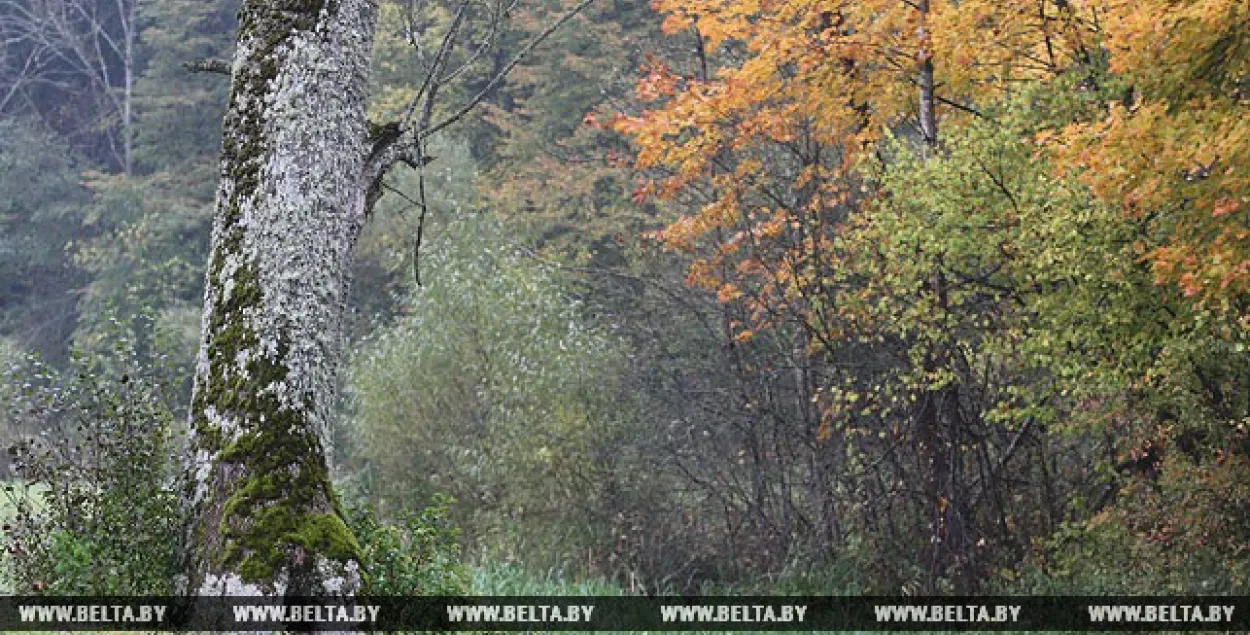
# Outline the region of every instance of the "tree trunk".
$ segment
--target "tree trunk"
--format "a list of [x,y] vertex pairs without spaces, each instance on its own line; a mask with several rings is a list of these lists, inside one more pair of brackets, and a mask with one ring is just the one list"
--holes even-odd
[[[938,388],[924,387],[919,395],[915,422],[921,472],[924,483],[925,503],[930,509],[929,543],[922,556],[927,575],[924,584],[926,592],[937,592],[939,579],[959,573],[951,570],[962,552],[964,535],[963,518],[958,512],[963,497],[953,469],[957,439],[962,427],[959,414],[959,384],[949,383]],[[918,118],[922,138],[921,159],[927,159],[939,145],[934,72],[930,35],[927,29],[927,21],[930,10],[929,0],[920,0],[914,5],[918,15],[917,81],[918,85]],[[944,343],[936,343],[936,350],[926,351],[924,365],[925,381],[950,364],[950,352]],[[926,286],[935,299],[938,312],[944,316],[948,310],[947,283],[939,260],[938,267]]]
[[919,0],[915,6],[919,16],[919,47],[917,55],[918,66],[919,114],[920,129],[926,149],[936,147],[938,140],[938,126],[935,106],[936,102],[935,91],[934,66],[930,49],[930,36],[927,30],[927,17],[930,9],[928,0]]
[[246,0],[242,6],[230,101],[224,127],[221,182],[217,196],[202,331],[193,395],[187,457],[185,591],[201,595],[288,595],[353,594],[360,585],[359,547],[345,523],[332,491],[327,462],[327,422],[334,399],[336,362],[341,347],[350,256],[365,216],[367,139],[366,120],[369,57],[376,24],[377,0]]
[[123,53],[122,58],[124,74],[122,120],[123,148],[123,173],[129,177],[133,171],[133,147],[134,143],[133,114],[135,55],[135,44],[138,26],[137,22],[138,0],[131,0],[128,5],[118,0],[118,6],[121,23],[123,43]]

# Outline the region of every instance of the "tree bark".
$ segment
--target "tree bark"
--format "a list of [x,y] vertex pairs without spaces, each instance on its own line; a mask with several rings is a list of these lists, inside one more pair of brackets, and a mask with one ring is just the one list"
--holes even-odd
[[366,214],[366,192],[372,181],[366,123],[369,59],[377,19],[377,0],[245,0],[242,8],[226,119],[199,353],[190,416],[185,502],[188,514],[183,589],[197,595],[337,595],[354,593],[360,585],[359,547],[345,523],[331,487],[327,458],[327,425],[334,397],[336,363],[341,348],[350,256]]
[[920,46],[917,53],[918,71],[918,103],[920,131],[926,148],[936,147],[938,140],[938,126],[936,112],[934,66],[930,49],[930,36],[927,29],[927,17],[930,9],[928,0],[919,0],[916,6],[919,17],[918,37]]
[[122,38],[123,86],[122,109],[123,161],[123,174],[130,176],[133,172],[133,148],[134,144],[133,113],[135,70],[136,57],[135,52],[135,45],[138,34],[138,0],[131,0],[128,5],[122,0],[117,0],[117,7],[121,18]]
[[[937,388],[924,387],[919,396],[915,418],[918,455],[924,485],[925,505],[931,510],[929,543],[922,556],[927,575],[924,581],[925,592],[937,592],[939,579],[954,575],[957,587],[961,584],[957,571],[951,570],[963,550],[964,535],[963,518],[958,512],[962,503],[962,491],[952,470],[957,442],[962,426],[959,410],[959,384],[952,382]],[[917,83],[918,87],[918,119],[922,139],[921,160],[929,158],[939,145],[938,121],[936,112],[935,71],[927,22],[930,11],[930,0],[919,0],[914,6],[918,15]],[[944,316],[948,310],[947,283],[939,260],[938,267],[926,285],[926,292],[933,295],[938,312]],[[926,351],[924,364],[925,382],[950,364],[950,353],[945,343],[935,343],[936,350]]]

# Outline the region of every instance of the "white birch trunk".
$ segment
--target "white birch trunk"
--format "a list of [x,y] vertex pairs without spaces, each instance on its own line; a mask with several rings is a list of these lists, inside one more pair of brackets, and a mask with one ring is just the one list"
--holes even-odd
[[332,495],[326,456],[327,420],[334,398],[336,362],[341,347],[350,256],[365,214],[367,134],[366,119],[369,58],[376,22],[377,0],[244,0],[232,73],[232,91],[224,129],[221,182],[217,197],[201,341],[190,418],[186,502],[190,516],[187,533],[185,591],[201,595],[350,595],[359,587],[358,548]]
[[938,145],[938,125],[936,113],[936,105],[934,69],[930,47],[930,36],[927,29],[927,19],[930,9],[929,0],[919,0],[916,6],[920,21],[919,34],[920,47],[918,52],[919,122],[926,153]]
[[124,69],[122,126],[123,142],[123,173],[128,176],[133,173],[133,152],[134,138],[133,123],[134,73],[136,60],[134,47],[137,36],[138,0],[130,0],[128,6],[119,0],[118,7],[120,13],[123,43],[123,53],[122,58]]

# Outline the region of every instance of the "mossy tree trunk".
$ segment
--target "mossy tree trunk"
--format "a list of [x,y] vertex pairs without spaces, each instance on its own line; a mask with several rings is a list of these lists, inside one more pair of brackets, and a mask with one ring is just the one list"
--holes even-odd
[[[526,54],[595,0],[582,0],[521,49],[475,96],[438,122],[431,119],[442,84],[458,76],[461,69],[448,69],[449,53],[473,1],[462,2],[428,70],[424,85],[401,120],[375,125],[366,121],[370,58],[377,20],[378,0],[243,0],[223,138],[221,184],[217,195],[201,340],[192,400],[187,455],[185,591],[200,595],[348,595],[360,587],[359,547],[345,523],[330,484],[325,445],[342,340],[351,254],[368,212],[380,194],[383,175],[398,161],[416,167],[428,162],[422,140],[452,124],[481,101]],[[496,33],[507,13],[487,12],[489,32]],[[226,64],[202,59],[187,68],[215,71]]]
[[341,346],[350,256],[366,214],[366,199],[376,170],[367,164],[369,149],[366,116],[369,58],[376,22],[377,0],[244,0],[232,73],[232,90],[224,128],[221,184],[218,192],[206,289],[202,339],[193,394],[188,452],[186,591],[202,595],[351,594],[359,587],[358,546],[344,522],[331,489],[324,440],[334,393],[335,369]]

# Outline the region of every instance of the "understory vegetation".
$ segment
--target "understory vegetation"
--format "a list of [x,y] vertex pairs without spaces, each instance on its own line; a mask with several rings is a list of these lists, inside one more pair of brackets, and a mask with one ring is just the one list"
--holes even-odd
[[[742,593],[875,594],[1244,594],[1250,591],[1250,7],[1239,0],[1122,0],[894,1],[600,0],[538,47],[473,112],[429,141],[430,164],[391,173],[357,250],[343,395],[329,444],[338,496],[363,553],[367,592],[398,595]],[[0,38],[0,440],[5,446],[4,589],[54,594],[160,594],[172,590],[180,567],[182,446],[197,346],[227,79],[182,68],[188,60],[229,57],[235,3],[141,0],[131,91],[54,56],[36,82],[19,62],[44,54],[31,37]],[[384,0],[375,55],[374,118],[405,109],[428,62],[408,45],[413,28],[434,43],[455,19],[457,2]],[[489,36],[513,54],[576,1],[519,2],[502,34],[467,30],[452,56],[478,70],[471,44]],[[0,0],[0,36],[24,32],[22,7],[86,0]],[[110,13],[98,28],[121,28]]]

